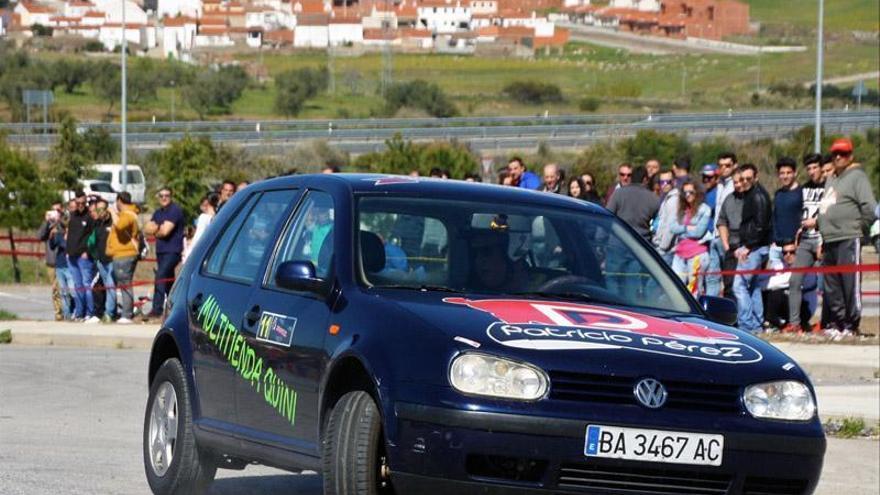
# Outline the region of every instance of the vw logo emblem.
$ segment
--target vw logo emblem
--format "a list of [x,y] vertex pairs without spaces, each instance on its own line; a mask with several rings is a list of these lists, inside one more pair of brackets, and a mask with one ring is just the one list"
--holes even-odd
[[634,394],[639,403],[648,408],[653,409],[657,409],[663,406],[667,399],[667,392],[664,386],[657,380],[649,378],[638,381],[634,388]]

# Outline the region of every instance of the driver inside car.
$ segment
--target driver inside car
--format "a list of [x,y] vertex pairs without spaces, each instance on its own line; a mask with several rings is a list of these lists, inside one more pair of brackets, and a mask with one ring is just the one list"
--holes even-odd
[[471,237],[469,243],[471,258],[471,265],[470,286],[495,293],[500,292],[509,292],[514,293],[528,290],[536,284],[540,285],[544,280],[531,280],[525,252],[518,248],[515,252],[518,256],[514,259],[509,255],[511,235],[507,232],[494,230],[475,231]]

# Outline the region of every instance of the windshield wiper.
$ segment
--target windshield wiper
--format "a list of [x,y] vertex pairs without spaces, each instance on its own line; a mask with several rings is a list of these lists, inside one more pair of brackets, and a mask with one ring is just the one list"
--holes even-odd
[[426,292],[430,291],[437,292],[444,292],[449,293],[462,294],[463,292],[446,286],[426,285],[417,285],[419,286],[411,285],[380,285],[374,286],[374,288],[387,289],[395,289],[410,290]]

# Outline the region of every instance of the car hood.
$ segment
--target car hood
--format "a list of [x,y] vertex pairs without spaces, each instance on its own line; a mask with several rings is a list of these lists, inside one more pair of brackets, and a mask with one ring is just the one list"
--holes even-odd
[[384,295],[411,315],[418,315],[417,325],[430,324],[460,352],[478,351],[528,362],[548,371],[636,377],[645,376],[683,381],[740,385],[780,379],[806,380],[805,374],[790,358],[773,346],[745,332],[709,321],[697,315],[672,314],[662,311],[529,298],[458,296],[433,292],[394,291]]

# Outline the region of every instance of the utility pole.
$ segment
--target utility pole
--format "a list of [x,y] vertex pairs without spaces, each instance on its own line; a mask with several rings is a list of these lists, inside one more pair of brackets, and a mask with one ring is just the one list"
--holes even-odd
[[818,15],[817,53],[816,93],[815,121],[814,150],[815,153],[821,153],[821,122],[822,100],[823,62],[823,34],[824,0],[819,0]]
[[175,82],[173,79],[171,82],[170,80],[171,90],[171,121],[173,124],[176,120],[175,119],[175,99],[176,93],[175,86]]
[[126,64],[127,54],[126,21],[126,0],[122,0],[122,33],[121,66],[121,161],[122,169],[121,186],[123,192],[127,189],[127,83]]
[[760,37],[760,29],[758,35],[758,43],[757,64],[756,87],[755,92],[760,94],[761,88],[761,71],[762,53],[763,53],[761,40]]

